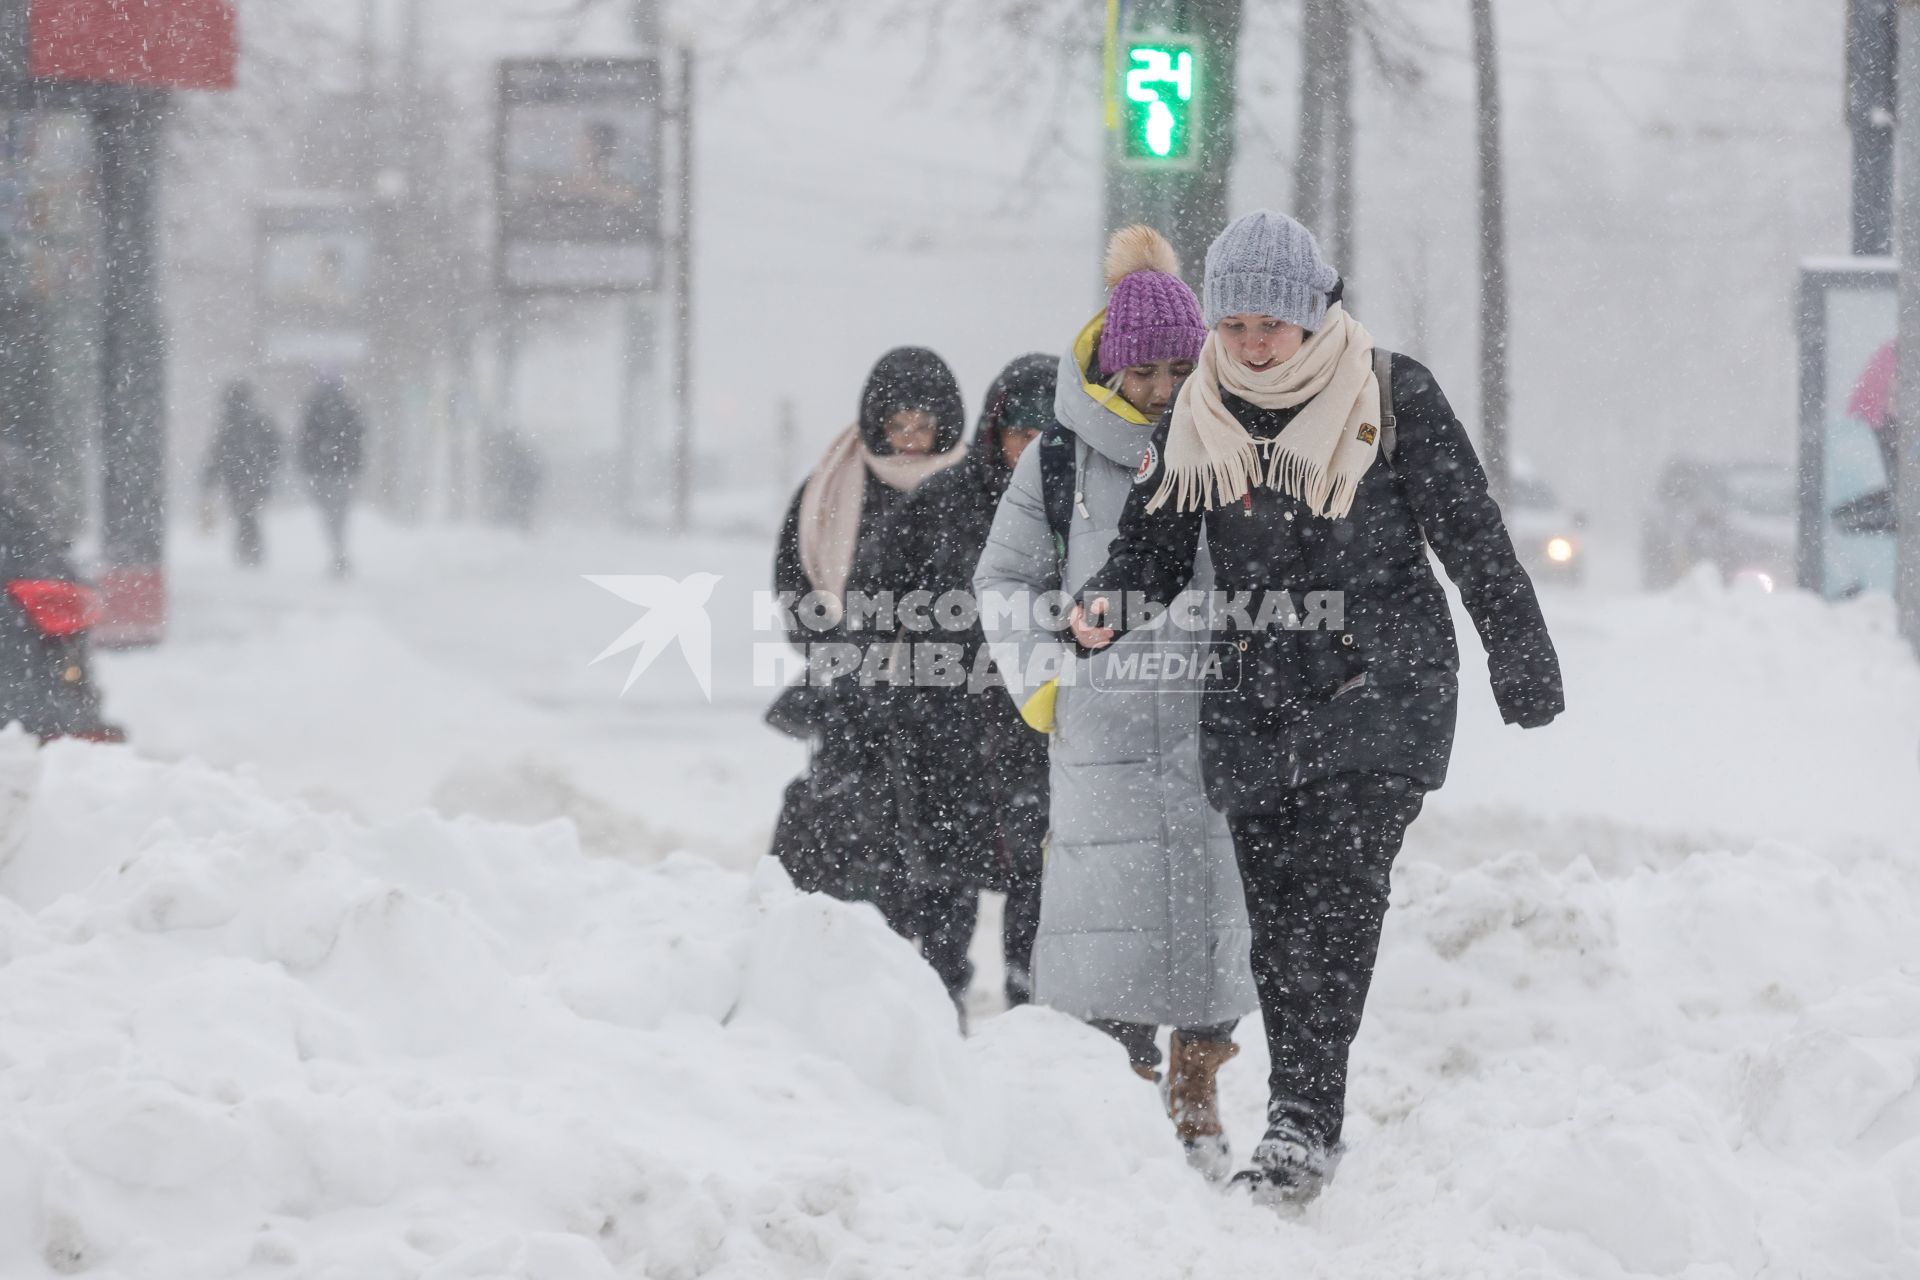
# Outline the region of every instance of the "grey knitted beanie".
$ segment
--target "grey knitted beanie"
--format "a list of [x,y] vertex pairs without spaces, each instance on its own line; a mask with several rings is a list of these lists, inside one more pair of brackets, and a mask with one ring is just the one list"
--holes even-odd
[[1328,296],[1340,276],[1322,256],[1313,234],[1294,218],[1271,210],[1258,210],[1236,219],[1212,243],[1206,255],[1203,310],[1205,322],[1210,329],[1228,315],[1267,314],[1314,331],[1320,327],[1329,305]]

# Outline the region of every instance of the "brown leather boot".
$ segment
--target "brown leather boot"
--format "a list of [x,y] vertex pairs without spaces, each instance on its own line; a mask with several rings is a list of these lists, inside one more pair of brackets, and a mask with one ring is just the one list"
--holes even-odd
[[1215,1182],[1227,1176],[1231,1169],[1231,1152],[1218,1112],[1217,1072],[1240,1051],[1232,1041],[1186,1040],[1176,1030],[1170,1038],[1167,1096],[1168,1111],[1193,1166]]
[[1158,1084],[1162,1078],[1159,1071],[1152,1067],[1139,1064],[1133,1064],[1132,1069],[1139,1077],[1150,1083]]

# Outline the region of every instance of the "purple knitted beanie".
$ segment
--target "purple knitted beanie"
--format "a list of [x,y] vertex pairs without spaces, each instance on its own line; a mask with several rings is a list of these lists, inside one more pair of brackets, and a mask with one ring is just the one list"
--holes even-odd
[[1156,231],[1142,225],[1116,231],[1109,244],[1106,261],[1106,277],[1111,290],[1099,352],[1100,373],[1109,377],[1131,366],[1161,361],[1197,359],[1207,334],[1198,298],[1178,275],[1179,262],[1170,244]]

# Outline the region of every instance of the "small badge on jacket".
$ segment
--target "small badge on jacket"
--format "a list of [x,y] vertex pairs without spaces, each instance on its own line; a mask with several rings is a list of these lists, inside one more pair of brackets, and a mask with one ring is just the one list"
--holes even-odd
[[1133,482],[1137,485],[1146,482],[1154,472],[1158,463],[1157,448],[1150,442],[1141,463],[1135,474]]

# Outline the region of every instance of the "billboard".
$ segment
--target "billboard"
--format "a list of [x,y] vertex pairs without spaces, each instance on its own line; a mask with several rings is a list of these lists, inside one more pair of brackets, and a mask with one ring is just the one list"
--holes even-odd
[[30,0],[28,27],[28,64],[34,77],[174,89],[223,90],[234,87],[237,47],[234,0],[34,0]]
[[259,208],[257,215],[256,273],[263,361],[268,365],[341,369],[366,360],[374,251],[373,223],[366,206],[342,194],[317,193],[291,197]]
[[1828,598],[1846,598],[1868,591],[1893,592],[1896,556],[1892,463],[1899,392],[1896,384],[1894,341],[1897,329],[1896,266],[1886,258],[1816,260],[1803,265],[1799,294],[1800,408],[1798,568],[1800,584]]
[[662,220],[660,74],[653,59],[532,59],[506,61],[501,64],[496,176],[498,224],[497,271],[501,288],[517,291],[626,291],[655,289],[660,278]]

